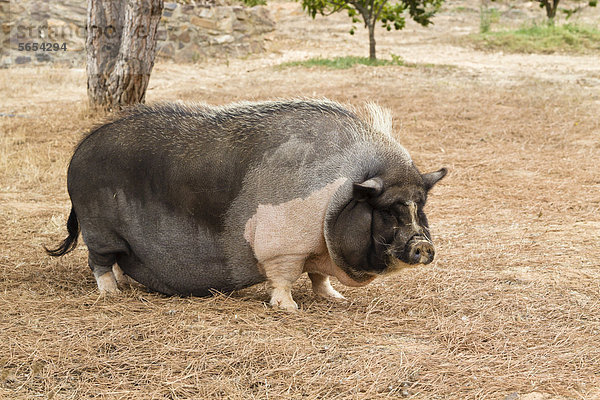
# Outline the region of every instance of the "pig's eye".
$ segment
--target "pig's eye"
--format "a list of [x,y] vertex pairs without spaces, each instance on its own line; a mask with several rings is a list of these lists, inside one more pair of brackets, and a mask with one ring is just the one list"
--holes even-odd
[[406,223],[406,221],[410,219],[410,213],[407,205],[406,205],[399,203],[394,205],[393,210],[394,216],[398,219],[400,223]]
[[404,201],[399,201],[395,203],[394,203],[392,207],[393,210],[397,213],[399,213],[406,212],[408,208],[409,204],[408,202]]

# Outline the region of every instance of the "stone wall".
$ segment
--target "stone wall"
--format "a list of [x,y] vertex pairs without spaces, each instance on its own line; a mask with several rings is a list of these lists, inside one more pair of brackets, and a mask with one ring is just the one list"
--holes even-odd
[[251,53],[263,51],[263,34],[274,30],[274,23],[271,19],[266,8],[261,6],[249,8],[240,6],[199,5],[170,3],[165,3],[161,24],[158,34],[158,56],[162,58],[170,58],[177,62],[193,62],[211,57],[242,56]]
[[[235,57],[263,51],[263,34],[274,30],[274,22],[270,19],[267,9],[261,6],[249,8],[238,5],[226,5],[215,3],[215,0],[208,0],[202,3],[190,1],[185,4],[178,2],[165,2],[162,18],[158,34],[158,59],[171,59],[177,62],[196,62],[211,57]],[[0,50],[0,67],[8,67],[16,65],[36,65],[53,63],[85,68],[86,17],[87,13],[85,2],[78,0],[0,0],[0,42],[2,46]],[[38,46],[35,52],[33,42]],[[43,43],[45,50],[39,49]],[[19,46],[25,48],[19,52]]]

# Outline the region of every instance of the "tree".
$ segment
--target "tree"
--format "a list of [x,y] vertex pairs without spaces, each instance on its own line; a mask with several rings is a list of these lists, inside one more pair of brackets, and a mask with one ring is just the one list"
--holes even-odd
[[556,14],[557,9],[559,1],[560,0],[538,0],[540,4],[540,8],[545,8],[547,16],[549,20],[553,20]]
[[[559,0],[538,0],[540,8],[544,8],[545,9],[548,20],[552,23],[556,15],[558,8]],[[577,5],[573,8],[564,8],[560,10],[567,15],[567,19],[577,12],[584,8],[586,6],[581,4],[581,1],[576,1]],[[589,0],[586,5],[594,8],[597,4],[597,0]]]
[[[441,6],[443,0],[301,0],[303,9],[314,18],[318,14],[326,16],[341,11],[346,11],[354,24],[360,22],[359,15],[369,33],[369,59],[376,59],[376,50],[375,31],[376,23],[380,21],[383,27],[389,31],[393,28],[399,30],[405,28],[405,11],[408,10],[410,17],[419,24],[426,26],[432,23],[431,19]],[[349,33],[354,34],[354,26]]]
[[123,106],[144,101],[149,78],[153,67],[156,50],[156,34],[163,7],[163,0],[88,0],[87,39],[86,43],[87,53],[87,78],[88,96],[91,106],[109,111],[119,109]]

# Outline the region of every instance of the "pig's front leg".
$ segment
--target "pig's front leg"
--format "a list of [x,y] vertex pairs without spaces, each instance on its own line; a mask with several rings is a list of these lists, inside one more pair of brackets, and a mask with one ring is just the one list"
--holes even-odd
[[311,272],[313,273],[307,273],[312,283],[313,292],[319,296],[326,298],[332,299],[345,300],[345,297],[332,287],[330,281],[329,276],[318,273]]
[[291,290],[293,283],[302,275],[305,257],[293,255],[287,255],[285,256],[279,256],[262,263],[269,287],[271,288],[271,298],[270,303],[273,307],[277,307],[289,311],[296,311],[298,307],[297,303],[292,299]]

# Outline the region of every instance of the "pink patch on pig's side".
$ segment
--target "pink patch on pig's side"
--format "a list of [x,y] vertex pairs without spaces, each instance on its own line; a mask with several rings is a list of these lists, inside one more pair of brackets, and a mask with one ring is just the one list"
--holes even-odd
[[245,226],[244,237],[252,247],[262,273],[268,277],[295,276],[289,271],[278,271],[283,267],[280,262],[269,262],[279,260],[284,256],[293,256],[294,260],[304,260],[301,264],[301,269],[295,273],[309,272],[320,273],[327,276],[334,276],[343,284],[349,286],[363,286],[372,281],[375,277],[361,282],[356,282],[334,263],[329,254],[324,237],[324,224],[327,208],[334,194],[347,179],[340,178],[305,198],[297,198],[278,205],[259,205],[256,212],[247,222]]
[[305,198],[296,198],[284,203],[276,205],[266,204],[260,204],[256,212],[247,222],[245,226],[244,237],[251,246],[259,263],[263,264],[270,259],[286,254],[305,255],[307,258],[318,250],[323,249],[325,243],[323,233],[326,210],[332,196],[345,181],[345,178],[340,178]]

